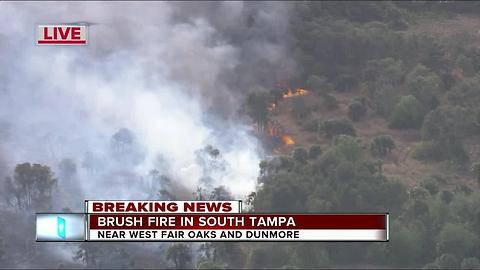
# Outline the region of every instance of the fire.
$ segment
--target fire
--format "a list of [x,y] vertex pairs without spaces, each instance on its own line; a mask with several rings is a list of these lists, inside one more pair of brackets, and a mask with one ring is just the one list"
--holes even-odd
[[275,110],[276,106],[276,105],[277,104],[274,103],[270,104],[271,105],[267,108],[268,112],[269,110],[270,112]]
[[300,88],[296,88],[295,91],[293,91],[290,89],[289,88],[287,93],[283,94],[283,98],[288,98],[298,96],[307,95],[309,93],[308,90],[307,90]]
[[278,122],[279,121],[268,121],[266,127],[266,131],[269,136],[279,138],[285,146],[286,145],[291,145],[295,144],[295,142],[291,136],[285,134],[285,133],[282,127]]
[[283,143],[287,145],[291,145],[295,144],[295,142],[291,137],[287,135],[283,135],[281,138]]

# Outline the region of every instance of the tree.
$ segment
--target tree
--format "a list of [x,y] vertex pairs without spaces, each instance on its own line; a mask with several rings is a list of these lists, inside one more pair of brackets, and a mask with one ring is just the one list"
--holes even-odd
[[60,177],[68,181],[71,181],[73,177],[76,173],[77,172],[77,168],[75,163],[72,159],[68,158],[64,159],[58,164],[59,171],[60,173]]
[[467,229],[464,225],[456,223],[446,223],[438,235],[438,241],[437,250],[440,254],[444,253],[448,253],[453,254],[459,257],[464,257],[472,253],[474,249],[478,244],[478,236],[473,233]]
[[463,143],[463,139],[476,132],[478,127],[472,115],[468,113],[468,110],[459,106],[441,106],[427,114],[423,126],[422,131],[423,141],[430,140],[430,149],[428,148],[428,144],[425,145],[426,149],[422,149],[428,152],[425,156],[435,160],[451,160],[459,164],[463,164],[469,160],[469,156]]
[[360,103],[361,102],[354,102],[350,103],[350,104],[348,107],[348,115],[351,120],[355,122],[356,122],[362,119],[365,115],[367,110],[365,106]]
[[82,167],[86,169],[91,173],[93,174],[98,172],[101,170],[103,162],[103,159],[101,158],[97,155],[91,152],[87,151],[84,156],[83,160],[82,161]]
[[312,145],[309,149],[308,153],[308,157],[311,159],[315,159],[322,154],[322,150],[320,145]]
[[330,139],[338,135],[345,135],[356,136],[356,133],[354,128],[351,122],[347,120],[340,120],[330,119],[332,120],[327,120],[320,124],[319,127],[319,131],[324,134],[326,135],[326,137]]
[[307,161],[308,157],[308,153],[306,149],[302,148],[297,148],[293,150],[292,154],[292,158],[296,161],[300,163],[304,163]]
[[418,64],[406,77],[406,85],[410,93],[418,99],[427,110],[435,109],[439,102],[437,96],[441,92],[442,84],[440,77],[426,67],[420,64]]
[[188,268],[189,265],[192,260],[192,255],[191,253],[190,246],[186,244],[182,243],[173,243],[168,249],[166,255],[166,259],[171,261],[175,264],[175,268],[177,269],[181,269]]
[[125,128],[120,128],[112,137],[112,143],[115,153],[123,153],[127,151],[130,148],[134,141],[134,134],[129,129]]
[[337,109],[339,105],[337,99],[332,95],[326,94],[322,96],[322,105],[328,110],[332,110]]
[[441,192],[440,197],[444,203],[448,204],[453,200],[454,196],[455,195],[451,192],[447,190],[445,190]]
[[355,137],[347,135],[339,135],[334,138],[333,145],[329,150],[334,156],[340,159],[348,160],[353,162],[359,160],[361,156],[362,151],[360,146]]
[[420,236],[417,231],[411,229],[406,226],[398,226],[397,233],[392,235],[391,243],[388,248],[388,252],[390,260],[396,265],[404,267],[414,265],[422,258],[422,247],[418,242]]
[[421,127],[423,120],[424,114],[424,110],[420,102],[412,95],[410,95],[401,97],[399,101],[396,105],[389,120],[389,126],[393,128],[404,129],[416,129]]
[[403,81],[404,67],[402,61],[398,61],[392,58],[384,58],[384,59],[368,61],[363,73],[365,82],[363,87],[373,104],[372,103],[374,109],[378,114],[386,116],[390,115],[391,110],[394,106],[399,92],[399,87]]
[[336,168],[335,175],[337,180],[340,181],[347,182],[351,182],[354,178],[355,180],[355,166],[352,162],[348,161],[342,161]]
[[81,261],[88,268],[94,268],[98,267],[98,258],[102,256],[103,250],[99,245],[98,243],[92,243],[84,242],[86,243],[81,243],[73,258],[75,260]]
[[474,117],[473,113],[464,107],[458,106],[452,106],[444,105],[446,106],[441,106],[430,112],[425,116],[425,120],[422,129],[422,135],[424,140],[432,140],[437,141],[446,140],[450,138],[454,138],[463,139],[470,135],[475,134],[478,128],[475,117]]
[[262,93],[253,92],[248,95],[245,105],[246,109],[246,113],[250,116],[257,125],[258,131],[263,131],[267,121],[268,113],[268,107],[269,95],[265,93],[261,92]]
[[373,155],[383,157],[390,153],[395,147],[395,143],[391,136],[387,135],[381,135],[372,139],[371,143],[370,144],[370,150]]
[[44,209],[50,207],[51,193],[58,180],[52,176],[53,174],[48,166],[39,164],[23,163],[16,166],[14,172],[13,181],[11,178],[7,178],[6,185],[6,189],[10,196],[10,202],[21,209]]
[[214,189],[211,193],[209,198],[210,200],[214,200],[225,201],[232,200],[233,196],[231,194],[225,186],[219,186],[215,188]]
[[306,210],[305,205],[308,192],[308,188],[303,184],[304,176],[291,172],[287,172],[282,170],[272,175],[264,184],[263,188],[258,191],[254,201],[254,209],[259,212],[296,212]]
[[432,196],[436,195],[439,191],[439,188],[437,183],[434,179],[430,178],[426,180],[422,185],[430,194]]

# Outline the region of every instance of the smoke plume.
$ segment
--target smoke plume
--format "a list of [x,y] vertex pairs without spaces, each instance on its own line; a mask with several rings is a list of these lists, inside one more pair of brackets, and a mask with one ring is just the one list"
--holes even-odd
[[[214,186],[225,185],[236,197],[242,197],[255,189],[258,165],[263,153],[248,124],[237,112],[247,92],[255,86],[271,86],[286,72],[290,72],[293,66],[287,55],[287,49],[284,37],[288,27],[288,4],[227,2],[223,3],[117,2],[51,2],[47,3],[33,2],[24,3],[0,2],[0,49],[0,128],[2,158],[10,169],[20,162],[33,162],[50,165],[58,177],[58,164],[67,157],[77,165],[76,185],[85,199],[141,199],[145,197],[143,185],[149,178],[148,172],[154,169],[169,179],[173,186],[181,187],[189,194],[206,179]],[[85,46],[35,46],[34,41],[35,24],[80,22],[89,24],[89,44]],[[199,162],[199,153],[208,144],[220,150],[219,161],[220,167],[210,168],[212,162]],[[115,151],[111,141],[122,128],[128,134],[129,148]],[[75,208],[82,205],[80,201],[69,205]]]

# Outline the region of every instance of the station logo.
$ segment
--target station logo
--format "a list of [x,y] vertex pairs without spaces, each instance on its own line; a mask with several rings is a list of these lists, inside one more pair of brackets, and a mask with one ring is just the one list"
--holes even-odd
[[66,223],[65,219],[61,217],[57,217],[57,234],[60,238],[65,239],[66,239]]

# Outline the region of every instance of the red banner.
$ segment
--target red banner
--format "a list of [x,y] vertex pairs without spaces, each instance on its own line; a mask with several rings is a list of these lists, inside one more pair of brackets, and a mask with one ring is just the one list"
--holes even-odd
[[279,229],[349,229],[373,229],[384,230],[386,227],[386,215],[382,214],[207,214],[162,214],[89,214],[89,229],[102,230],[129,229],[170,230],[174,229],[185,230],[246,230]]

